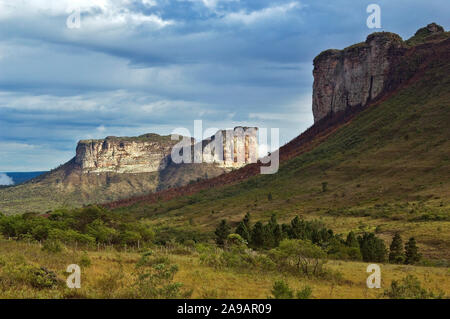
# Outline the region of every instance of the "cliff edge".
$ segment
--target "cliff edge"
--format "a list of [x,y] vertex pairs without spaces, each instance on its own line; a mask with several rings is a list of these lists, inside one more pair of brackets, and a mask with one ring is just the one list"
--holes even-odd
[[397,65],[411,46],[418,45],[435,39],[439,40],[441,35],[446,33],[443,27],[431,22],[427,27],[419,29],[411,39],[404,41],[398,34],[387,32],[377,32],[369,35],[365,41],[340,50],[330,49],[319,54],[314,60],[314,67],[313,102],[312,109],[315,123],[327,116],[354,108],[365,106],[370,102],[380,97],[385,93],[397,87],[401,82],[400,78],[394,75]]

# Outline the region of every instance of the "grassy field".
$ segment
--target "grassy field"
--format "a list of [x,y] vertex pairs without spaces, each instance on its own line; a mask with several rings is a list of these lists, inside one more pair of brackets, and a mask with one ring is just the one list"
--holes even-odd
[[[392,281],[403,278],[409,274],[414,274],[420,281],[423,288],[446,296],[450,295],[450,274],[448,268],[395,265],[381,265],[382,285],[381,289],[369,289],[366,285],[367,276],[366,269],[368,263],[354,262],[328,261],[325,267],[332,275],[325,278],[315,278],[278,270],[259,270],[228,267],[212,267],[202,262],[201,254],[194,248],[177,246],[160,248],[154,247],[152,259],[179,267],[171,282],[182,284],[178,297],[189,296],[193,298],[266,298],[272,296],[271,290],[275,281],[283,280],[293,289],[301,289],[308,285],[312,290],[311,298],[385,298],[382,293],[388,289]],[[138,265],[143,255],[137,251],[131,252],[117,251],[113,249],[102,249],[98,251],[85,251],[67,247],[61,252],[45,252],[38,244],[0,240],[0,298],[142,298],[148,296],[139,294]],[[47,287],[28,274],[29,269],[44,267],[48,271],[54,273],[57,279],[54,287]],[[81,264],[81,289],[68,289],[65,282],[69,274],[64,272],[69,264]]]

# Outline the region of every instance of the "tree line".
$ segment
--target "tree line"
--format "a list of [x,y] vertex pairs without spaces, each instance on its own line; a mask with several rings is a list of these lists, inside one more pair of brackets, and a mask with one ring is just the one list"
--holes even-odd
[[0,233],[7,238],[13,238],[18,240],[43,242],[48,241],[56,241],[64,243],[77,243],[87,245],[103,244],[116,245],[133,245],[152,241],[155,235],[151,228],[141,222],[136,221],[132,218],[126,215],[116,214],[105,209],[94,206],[89,206],[72,210],[60,209],[43,216],[35,213],[27,213],[19,215],[6,216],[0,213]]
[[336,259],[353,260],[362,260],[366,262],[382,262],[414,264],[418,262],[421,257],[415,240],[412,236],[404,247],[400,235],[396,232],[388,251],[384,241],[373,233],[364,233],[356,236],[354,232],[349,232],[345,239],[341,234],[334,234],[333,230],[325,227],[323,223],[317,220],[309,221],[305,221],[297,216],[293,218],[289,224],[279,224],[275,215],[272,215],[269,221],[265,224],[259,220],[254,224],[251,223],[250,213],[247,213],[242,220],[232,232],[232,227],[226,220],[222,220],[217,227],[215,231],[215,236],[216,244],[221,247],[225,246],[232,233],[237,234],[248,247],[255,249],[270,249],[278,247],[283,240],[288,239],[296,239],[310,242],[319,247],[331,257]]

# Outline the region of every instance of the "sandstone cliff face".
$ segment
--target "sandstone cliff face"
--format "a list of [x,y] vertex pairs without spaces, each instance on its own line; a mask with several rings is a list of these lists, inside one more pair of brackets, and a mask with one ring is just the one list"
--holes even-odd
[[343,50],[328,50],[318,55],[314,61],[313,112],[315,122],[321,119],[331,113],[337,113],[351,107],[364,106],[371,100],[377,97],[383,91],[385,83],[391,63],[392,57],[396,55],[395,52],[403,46],[403,41],[398,35],[383,32],[369,35],[366,41]]
[[[220,167],[229,168],[239,168],[251,163],[256,163],[258,158],[258,128],[254,127],[236,127],[232,130],[221,130],[208,140],[203,142],[203,159],[209,163],[216,162]],[[217,145],[221,145],[221,149],[218,150],[215,142],[217,139],[221,139]]]
[[[84,174],[93,173],[147,173],[163,171],[171,161],[171,150],[179,141],[172,141],[170,136],[160,136],[156,134],[149,134],[137,137],[110,137],[100,140],[83,140],[79,142],[76,151],[75,163]],[[223,130],[218,132],[210,139],[201,142],[201,150],[203,154],[203,162],[212,163],[222,168],[238,168],[250,163],[256,163],[258,154],[257,128],[237,127],[232,130]],[[222,137],[219,144],[213,143],[221,133]],[[192,146],[194,141],[190,140]]]
[[79,142],[76,151],[75,163],[81,167],[83,173],[103,173],[107,172],[124,173],[146,173],[159,171],[163,169],[167,166],[171,149],[176,142],[171,140],[169,136],[161,136],[154,134],[149,134],[134,138],[124,138],[108,137],[103,140],[85,140]]
[[313,104],[312,108],[315,122],[331,114],[366,105],[372,100],[380,96],[385,92],[395,87],[399,83],[392,83],[392,72],[410,44],[416,44],[424,38],[429,39],[433,36],[444,33],[444,28],[432,22],[427,26],[418,30],[414,37],[405,42],[397,34],[386,32],[373,33],[367,37],[366,41],[341,50],[327,50],[318,55],[314,60]]

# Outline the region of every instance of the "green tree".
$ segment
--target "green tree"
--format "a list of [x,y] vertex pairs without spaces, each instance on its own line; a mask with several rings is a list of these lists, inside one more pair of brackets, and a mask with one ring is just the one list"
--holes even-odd
[[295,239],[305,239],[306,235],[306,226],[303,220],[302,220],[297,216],[295,216],[291,222],[291,231],[290,238]]
[[275,214],[273,214],[269,222],[265,228],[266,228],[266,232],[267,236],[265,240],[267,245],[269,248],[273,248],[278,246],[282,238],[282,233],[281,228],[277,221]]
[[391,263],[403,263],[405,259],[405,256],[403,247],[403,243],[401,237],[399,233],[395,233],[392,242],[390,246],[389,261]]
[[251,229],[251,220],[250,213],[247,212],[244,217],[243,222],[249,232]]
[[368,262],[385,262],[386,258],[387,251],[383,240],[377,237],[372,233],[364,233],[363,236],[358,236],[358,240],[363,261]]
[[254,226],[251,233],[251,245],[254,247],[259,248],[264,246],[265,240],[265,229],[262,223],[263,222],[258,221]]
[[408,264],[412,264],[416,263],[420,260],[421,256],[421,255],[418,250],[415,239],[414,237],[411,237],[407,243],[405,245],[405,263]]
[[250,233],[247,227],[244,222],[240,222],[237,228],[236,229],[236,233],[239,234],[248,244],[250,241]]
[[226,220],[222,220],[219,225],[215,230],[216,240],[217,245],[223,247],[227,238],[230,233],[230,227],[227,223]]

